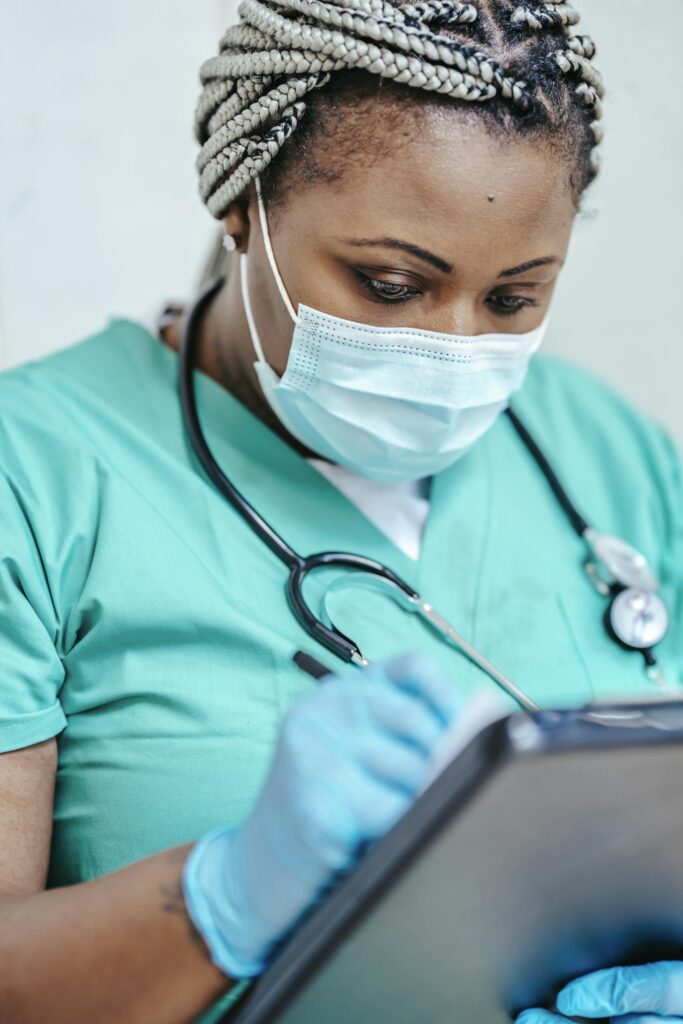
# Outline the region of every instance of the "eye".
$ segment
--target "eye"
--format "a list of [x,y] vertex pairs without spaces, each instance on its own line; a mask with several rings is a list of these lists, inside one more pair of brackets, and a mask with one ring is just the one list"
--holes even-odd
[[373,278],[359,271],[354,271],[363,289],[368,292],[373,300],[389,304],[396,304],[408,301],[420,293],[420,291],[405,284],[394,282],[388,282]]
[[539,306],[538,300],[528,297],[504,295],[491,295],[486,301],[487,306],[493,311],[496,316],[512,316],[519,312],[525,308],[535,308]]

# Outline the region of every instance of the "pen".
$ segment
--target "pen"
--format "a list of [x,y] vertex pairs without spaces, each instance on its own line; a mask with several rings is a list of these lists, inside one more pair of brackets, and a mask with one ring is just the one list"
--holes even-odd
[[299,649],[294,655],[292,659],[296,665],[314,679],[319,680],[328,675],[332,674],[332,670],[320,662],[313,656]]

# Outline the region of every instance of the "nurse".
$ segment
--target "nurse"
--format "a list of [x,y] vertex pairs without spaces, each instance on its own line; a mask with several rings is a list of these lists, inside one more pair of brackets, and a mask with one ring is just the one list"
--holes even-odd
[[[575,33],[576,14],[561,0],[528,7],[504,0],[395,6],[382,0],[245,2],[218,55],[204,64],[197,122],[201,195],[233,251],[226,278],[201,320],[194,383],[202,425],[216,459],[262,516],[298,551],[348,550],[382,561],[410,582],[539,705],[549,707],[657,693],[641,656],[610,641],[603,628],[605,601],[584,571],[585,551],[503,409],[509,402],[546,452],[577,504],[598,528],[623,536],[645,554],[661,583],[673,625],[657,652],[660,671],[674,690],[681,686],[682,507],[679,463],[668,437],[599,383],[564,364],[536,357],[581,196],[596,174],[601,87],[589,38]],[[369,670],[341,666],[294,621],[285,602],[283,566],[201,472],[185,433],[178,395],[179,349],[187,314],[166,315],[161,333],[120,318],[92,338],[0,375],[0,1000],[3,1021],[138,1024],[216,1020],[264,968],[272,951],[336,875],[351,868],[360,845],[381,837],[415,798],[442,734],[473,695],[496,687],[487,675],[379,594],[332,593],[333,618],[374,662]],[[657,965],[644,980],[612,975],[579,983],[558,1007],[569,1014],[626,1013],[683,1015],[675,965]],[[303,648],[338,670],[322,686],[300,671],[291,658]],[[310,601],[318,606],[329,579],[311,580]]]

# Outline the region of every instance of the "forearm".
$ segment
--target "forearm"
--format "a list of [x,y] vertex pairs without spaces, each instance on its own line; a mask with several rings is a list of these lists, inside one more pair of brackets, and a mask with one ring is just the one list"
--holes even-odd
[[93,1024],[185,1024],[194,1020],[233,984],[211,961],[206,946],[186,914],[181,885],[182,868],[192,845],[172,849],[90,882],[24,897],[0,898],[0,1015],[4,1024]]

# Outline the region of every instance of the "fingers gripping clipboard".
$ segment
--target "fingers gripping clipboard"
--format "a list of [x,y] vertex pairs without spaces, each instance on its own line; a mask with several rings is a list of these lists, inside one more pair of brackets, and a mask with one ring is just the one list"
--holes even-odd
[[683,957],[683,701],[508,716],[456,737],[455,754],[402,818],[301,922],[260,978],[223,1020],[236,1024],[505,1024],[523,1007],[552,1006],[555,994],[565,981],[599,967]]

